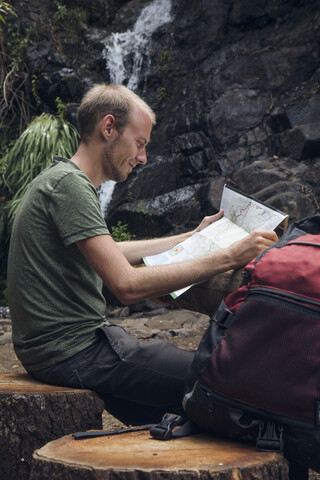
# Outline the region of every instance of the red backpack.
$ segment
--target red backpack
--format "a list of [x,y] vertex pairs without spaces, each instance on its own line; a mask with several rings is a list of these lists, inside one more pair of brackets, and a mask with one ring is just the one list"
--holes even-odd
[[210,325],[203,337],[188,376],[186,392],[183,403],[188,418],[202,428],[235,439],[255,439],[258,450],[282,450],[285,457],[301,466],[320,471],[320,215],[316,215],[294,223],[277,243],[248,264],[245,269],[243,285],[227,297],[211,320]]

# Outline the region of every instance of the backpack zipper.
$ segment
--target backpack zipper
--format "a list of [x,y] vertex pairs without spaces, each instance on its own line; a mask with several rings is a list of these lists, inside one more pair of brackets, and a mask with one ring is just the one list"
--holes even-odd
[[309,246],[320,247],[320,243],[311,242],[295,241],[291,241],[284,245],[283,246],[283,247],[293,245],[298,245]]
[[309,309],[315,312],[320,313],[320,301],[315,300],[304,296],[270,287],[249,287],[248,296],[257,295],[266,296],[275,301],[284,302],[288,303],[297,307]]
[[262,420],[264,421],[268,419],[273,421],[276,423],[284,425],[284,424],[307,429],[314,430],[319,430],[319,426],[298,420],[294,420],[289,417],[283,416],[272,412],[265,409],[260,409],[259,407],[255,407],[240,401],[233,400],[219,393],[217,393],[209,389],[198,381],[196,385],[198,386],[212,403],[214,405],[215,403],[219,405],[231,408],[242,411],[253,417],[256,420]]

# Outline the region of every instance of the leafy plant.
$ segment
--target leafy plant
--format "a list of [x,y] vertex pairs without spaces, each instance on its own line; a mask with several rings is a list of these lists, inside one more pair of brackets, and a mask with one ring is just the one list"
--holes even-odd
[[40,97],[38,96],[36,87],[36,83],[37,77],[36,75],[32,75],[31,83],[32,87],[32,95],[34,99],[37,106],[39,106],[41,103]]
[[6,281],[7,256],[12,223],[22,197],[31,181],[50,163],[54,154],[70,158],[77,149],[79,137],[77,130],[71,125],[63,120],[61,110],[58,118],[48,114],[44,114],[34,119],[24,131],[5,156],[0,159],[0,304],[6,301]]
[[15,15],[16,17],[16,13],[13,6],[7,2],[0,0],[0,21],[5,24],[5,20],[4,15],[11,14]]
[[57,7],[57,11],[54,13],[53,20],[56,21],[61,21],[65,19],[68,14],[68,10],[66,5],[61,4],[57,2],[56,3]]
[[81,6],[75,6],[71,8],[64,3],[65,0],[61,0],[59,1],[55,1],[56,7],[57,9],[53,16],[52,27],[56,33],[60,32],[60,34],[62,33],[67,37],[73,37],[78,34],[82,32],[86,29],[88,22],[88,16],[86,10]]
[[116,242],[127,241],[134,237],[128,230],[128,225],[124,224],[120,221],[118,221],[117,225],[112,227],[111,228],[112,237]]
[[[35,30],[30,28],[21,33],[18,21],[12,19],[12,15],[5,24],[5,42],[3,42],[3,35],[0,24],[0,115],[1,143],[8,142],[9,139],[20,134],[29,122],[33,108],[29,92],[29,74],[25,62],[27,46],[33,41],[35,34]],[[0,6],[4,4],[0,0]],[[11,13],[16,15],[13,9]]]
[[161,87],[159,92],[158,96],[161,102],[163,100],[167,97],[167,91],[166,87]]
[[172,62],[172,58],[169,51],[168,50],[164,50],[160,53],[158,61],[158,69],[159,73],[165,73],[169,67]]
[[[77,130],[71,125],[61,119],[49,114],[43,114],[34,119],[15,143],[13,147],[0,161],[0,166],[6,163],[6,169],[2,176],[2,185],[7,191],[10,199],[6,204],[6,208],[8,212],[9,226],[12,223],[14,216],[22,197],[31,181],[50,163],[54,154],[66,157],[72,157],[77,148],[79,137]],[[0,191],[1,189],[1,180],[0,182]]]

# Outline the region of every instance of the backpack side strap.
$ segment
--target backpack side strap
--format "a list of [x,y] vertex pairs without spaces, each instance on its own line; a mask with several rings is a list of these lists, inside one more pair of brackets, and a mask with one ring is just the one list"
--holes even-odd
[[267,421],[265,422],[261,422],[259,426],[259,432],[258,437],[256,442],[256,446],[257,450],[262,451],[268,451],[283,452],[283,429],[282,425],[277,424],[271,421]]
[[[192,422],[188,420],[186,421],[182,416],[166,413],[161,422],[157,425],[152,426],[150,429],[150,433],[153,438],[160,440],[168,440],[173,438],[177,438],[191,435],[196,433],[200,431],[199,427],[198,427]],[[178,425],[179,428],[175,429]]]

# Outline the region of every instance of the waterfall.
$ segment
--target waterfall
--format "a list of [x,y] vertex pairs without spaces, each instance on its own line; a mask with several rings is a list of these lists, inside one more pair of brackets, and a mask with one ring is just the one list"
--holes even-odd
[[111,180],[105,182],[99,187],[98,193],[100,204],[101,212],[103,216],[105,216],[107,212],[107,207],[110,202],[114,188],[116,182],[115,182]]
[[171,21],[171,0],[153,0],[150,4],[143,8],[132,30],[120,33],[114,33],[106,39],[106,45],[103,54],[107,64],[110,74],[111,83],[120,84],[126,83],[127,87],[133,90],[137,89],[143,66],[146,72],[149,66],[149,53],[150,39],[154,31],[162,25]]
[[[114,33],[106,39],[106,45],[103,51],[103,55],[110,73],[110,79],[111,83],[120,84],[126,83],[128,88],[132,90],[136,90],[138,86],[142,71],[147,72],[150,64],[149,55],[150,39],[154,31],[162,25],[171,21],[171,0],[153,0],[150,4],[143,8],[132,29],[121,33]],[[115,182],[107,181],[100,186],[99,193],[102,214],[106,215],[108,205],[111,199]]]

